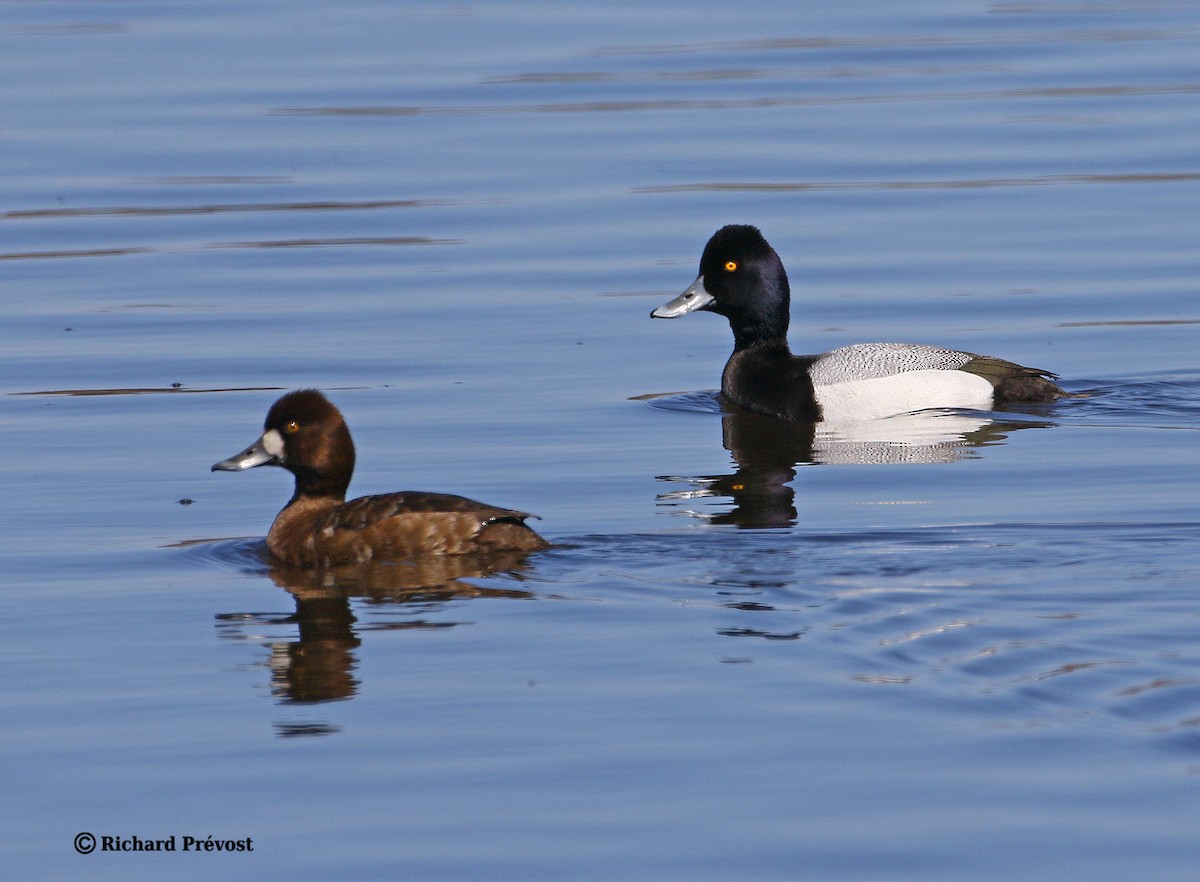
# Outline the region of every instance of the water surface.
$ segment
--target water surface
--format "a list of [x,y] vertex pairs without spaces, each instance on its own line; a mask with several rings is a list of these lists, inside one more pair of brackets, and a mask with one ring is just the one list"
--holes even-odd
[[[0,75],[8,85],[0,137],[4,486],[4,860],[19,878],[263,878],[565,879],[1192,879],[1200,712],[1197,328],[1195,204],[1200,183],[1196,4],[923,2],[894,11],[857,3],[838,8],[516,4],[399,6],[366,0],[344,4],[5,3],[0,17]],[[730,221],[759,224],[790,270],[797,351],[889,338],[961,347],[1055,370],[1078,399],[1002,413],[933,413],[859,429],[794,427],[724,412],[713,392],[730,345],[728,327],[710,314],[653,323],[647,313],[691,282],[706,237]],[[454,492],[537,513],[554,549],[519,562],[392,565],[322,579],[278,570],[261,541],[290,488],[284,473],[210,474],[209,465],[248,444],[282,389],[321,387],[344,410],[360,453],[353,494],[413,488]],[[75,853],[80,834],[254,840],[253,853]]]

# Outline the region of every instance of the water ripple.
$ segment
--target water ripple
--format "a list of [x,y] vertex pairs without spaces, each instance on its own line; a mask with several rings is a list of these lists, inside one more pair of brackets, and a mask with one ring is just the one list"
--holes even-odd
[[[763,661],[782,651],[796,654],[796,663],[818,664],[864,686],[904,688],[912,699],[956,703],[976,725],[1052,725],[1081,716],[1103,715],[1165,733],[1195,727],[1200,711],[1191,591],[1200,521],[1176,523],[986,524],[844,534],[816,530],[750,534],[733,543],[711,529],[656,535],[582,537],[561,557],[543,562],[529,577],[534,584],[545,580],[570,594],[569,583],[611,586],[599,599],[629,603],[683,605],[718,638],[750,638],[736,655],[740,663]],[[559,569],[576,572],[565,580]]]
[[633,187],[633,192],[658,194],[700,192],[778,192],[884,190],[945,190],[1082,185],[1188,183],[1200,181],[1200,172],[1179,171],[1157,173],[1061,174],[1023,177],[925,180],[853,181],[749,182],[713,182]]
[[446,201],[405,199],[401,200],[376,200],[348,201],[334,200],[261,203],[240,203],[163,206],[129,206],[11,210],[0,213],[0,219],[13,220],[48,219],[86,217],[145,217],[286,212],[321,212],[364,211],[399,208],[414,208],[448,204]]
[[276,107],[270,111],[270,115],[310,117],[371,117],[460,116],[597,113],[635,113],[677,111],[702,111],[850,105],[903,102],[934,103],[957,101],[998,101],[1037,98],[1125,97],[1200,93],[1200,83],[1187,82],[1167,84],[1005,89],[961,92],[872,93],[831,96],[800,96],[687,99],[619,99],[513,104],[413,105],[297,105]]

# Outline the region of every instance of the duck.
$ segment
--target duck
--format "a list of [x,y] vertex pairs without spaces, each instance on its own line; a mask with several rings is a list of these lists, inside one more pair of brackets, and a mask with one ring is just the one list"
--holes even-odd
[[267,548],[276,559],[295,568],[314,569],[376,561],[414,560],[437,555],[489,554],[538,551],[550,544],[524,522],[531,514],[485,504],[457,495],[416,491],[396,492],[345,500],[355,464],[355,447],[342,413],[318,390],[304,389],[285,394],[270,407],[261,436],[242,452],[214,464],[211,471],[241,471],[264,465],[279,466],[294,474],[295,493],[274,520],[266,538]]
[[787,420],[808,422],[873,420],[934,408],[988,409],[1016,403],[1045,403],[1069,395],[1054,382],[1058,375],[995,357],[929,345],[906,343],[857,343],[816,355],[794,355],[786,342],[790,316],[790,288],[783,262],[756,226],[735,224],[722,227],[709,239],[703,251],[697,279],[677,297],[652,311],[651,317],[671,319],[702,310],[726,317],[734,335],[734,348],[722,374],[721,395],[727,401],[752,412]]

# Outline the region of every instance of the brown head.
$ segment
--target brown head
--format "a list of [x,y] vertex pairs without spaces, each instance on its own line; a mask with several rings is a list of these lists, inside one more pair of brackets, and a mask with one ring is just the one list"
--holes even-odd
[[340,412],[317,390],[300,390],[283,396],[272,406],[265,421],[263,433],[257,441],[241,453],[213,465],[212,470],[239,471],[263,465],[280,466],[292,472],[296,480],[294,500],[304,496],[344,500],[352,475],[355,462],[355,452],[350,433]]

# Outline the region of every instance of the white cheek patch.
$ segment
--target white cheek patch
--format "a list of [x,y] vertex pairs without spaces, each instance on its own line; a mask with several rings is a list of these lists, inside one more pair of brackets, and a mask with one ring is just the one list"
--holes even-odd
[[284,451],[284,442],[279,432],[275,429],[271,429],[264,433],[261,440],[262,446],[265,451],[272,456],[278,458],[282,458]]

